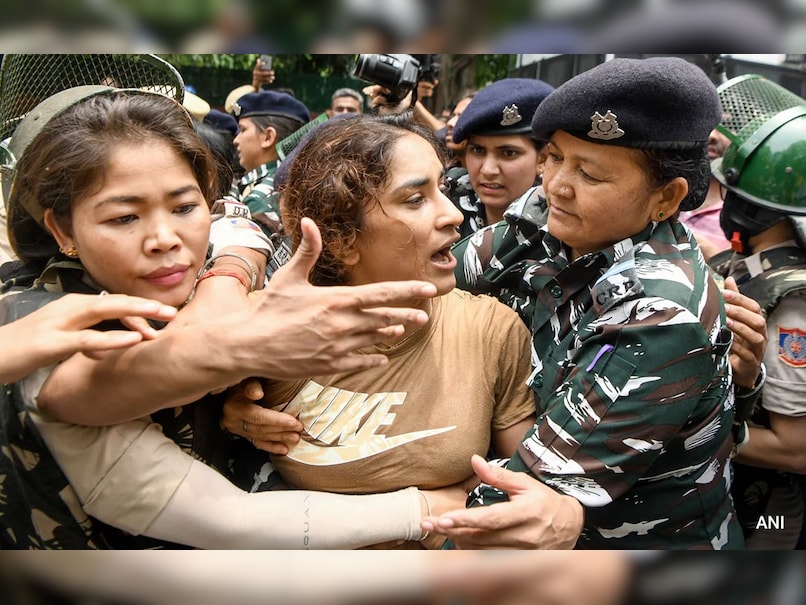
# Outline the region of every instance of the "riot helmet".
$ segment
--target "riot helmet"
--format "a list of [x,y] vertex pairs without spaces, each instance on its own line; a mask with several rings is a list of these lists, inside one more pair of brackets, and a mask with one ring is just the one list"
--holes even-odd
[[0,171],[2,178],[2,192],[7,204],[15,164],[20,155],[21,145],[12,143],[11,136],[29,112],[42,102],[59,92],[70,88],[87,85],[99,85],[117,88],[147,88],[173,98],[182,104],[185,92],[184,83],[178,71],[170,64],[153,54],[5,54],[0,65]]
[[722,157],[712,162],[712,174],[724,188],[724,203],[720,218],[721,227],[736,251],[748,251],[748,239],[781,222],[799,216],[806,216],[806,100],[758,75],[745,75],[728,81],[717,89],[726,115],[718,129],[731,139],[731,143]]

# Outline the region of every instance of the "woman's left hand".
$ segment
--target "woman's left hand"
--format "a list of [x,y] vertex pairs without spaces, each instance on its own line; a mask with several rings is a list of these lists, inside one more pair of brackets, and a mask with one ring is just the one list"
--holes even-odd
[[758,303],[754,300],[739,293],[735,280],[731,276],[725,280],[725,287],[722,292],[726,302],[726,312],[728,320],[728,326],[733,333],[734,337],[730,351],[730,361],[733,371],[733,378],[735,383],[746,388],[752,388],[758,376],[768,340],[766,325],[766,320]]
[[490,465],[481,456],[473,456],[471,461],[475,472],[483,482],[508,492],[511,501],[474,508],[453,511],[438,517],[429,517],[423,520],[421,528],[446,535],[459,549],[493,548],[544,549],[570,549],[575,545],[583,526],[584,517],[582,505],[574,498],[561,494],[525,473],[516,472]]
[[275,454],[286,455],[291,447],[300,441],[300,433],[304,427],[300,421],[292,415],[265,408],[255,403],[263,398],[264,394],[260,381],[256,379],[249,379],[230,389],[222,411],[221,426],[224,430],[249,440],[257,448]]

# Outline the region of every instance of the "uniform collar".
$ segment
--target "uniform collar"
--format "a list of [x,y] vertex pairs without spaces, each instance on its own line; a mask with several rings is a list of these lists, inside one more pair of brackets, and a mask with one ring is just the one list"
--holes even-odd
[[278,166],[278,161],[271,161],[260,166],[246,173],[240,180],[241,186],[249,185],[266,177],[267,176],[275,174]]
[[765,259],[767,252],[774,249],[797,246],[796,240],[792,239],[777,244],[759,252],[743,257],[735,255],[730,267],[730,275],[734,276],[738,283],[754,278],[769,270],[774,268],[769,261]]
[[[617,262],[626,254],[635,248],[638,244],[648,241],[664,223],[655,224],[651,222],[647,227],[637,234],[631,237],[626,238],[604,249],[586,254],[582,256],[574,262],[586,265],[590,264],[592,258],[603,256],[607,265],[611,265]],[[548,232],[546,227],[542,227],[546,232],[543,243],[547,253],[551,256],[556,256],[561,255],[567,258],[565,250],[565,244]]]
[[57,257],[50,261],[36,281],[35,286],[41,286],[50,291],[59,291],[92,294],[100,293],[104,290],[94,282],[81,263],[70,259],[62,259]]

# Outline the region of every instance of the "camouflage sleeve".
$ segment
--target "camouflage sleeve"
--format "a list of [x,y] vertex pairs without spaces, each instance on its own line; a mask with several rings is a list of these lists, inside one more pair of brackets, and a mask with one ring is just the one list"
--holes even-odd
[[456,243],[452,251],[457,260],[455,272],[458,288],[476,293],[496,293],[519,282],[523,273],[523,263],[529,259],[541,256],[542,246],[539,242],[539,230],[524,231],[519,225],[502,221],[484,228]]
[[280,229],[281,221],[279,201],[279,195],[271,188],[266,189],[261,189],[261,185],[257,185],[250,193],[240,201],[248,207],[254,221],[259,224],[265,234],[269,237]]
[[489,364],[495,383],[495,406],[492,423],[493,430],[505,429],[535,414],[534,393],[526,383],[531,371],[530,348],[530,332],[516,314],[496,301],[491,318],[490,326],[495,326],[495,330],[488,330],[487,335],[489,342],[488,351],[494,352],[494,363]]
[[452,252],[457,261],[455,272],[458,288],[475,293],[482,293],[476,289],[478,278],[487,268],[492,257],[493,239],[495,225],[490,225],[462,239],[453,246]]
[[[603,507],[620,497],[637,482],[678,472],[693,464],[708,464],[713,440],[723,441],[731,423],[722,419],[724,395],[728,384],[724,363],[716,368],[709,339],[695,315],[669,301],[655,298],[634,300],[610,310],[610,320],[621,313],[621,321],[593,324],[575,350],[542,360],[543,399],[537,421],[508,466],[513,470],[527,470],[552,487],[578,499],[586,507]],[[657,460],[673,439],[683,440],[680,455]]]
[[277,204],[272,202],[273,192],[273,188],[257,185],[245,196],[240,201],[247,206],[252,215],[270,212],[277,209]]

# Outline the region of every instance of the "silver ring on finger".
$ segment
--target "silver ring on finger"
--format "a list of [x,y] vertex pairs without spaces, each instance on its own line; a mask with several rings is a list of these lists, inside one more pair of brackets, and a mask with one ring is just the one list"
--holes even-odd
[[243,420],[243,422],[242,427],[244,432],[248,432],[248,422],[245,420]]

